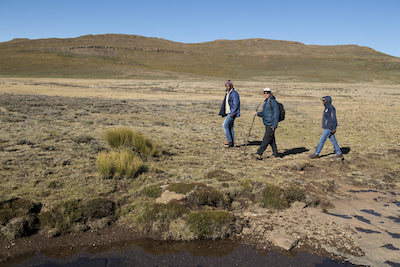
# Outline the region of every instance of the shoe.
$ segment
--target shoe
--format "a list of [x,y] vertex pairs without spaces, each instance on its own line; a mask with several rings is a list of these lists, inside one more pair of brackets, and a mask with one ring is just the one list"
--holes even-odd
[[333,156],[333,159],[342,159],[343,161],[344,157],[343,154],[341,154]]
[[313,154],[311,155],[308,156],[312,159],[316,159],[321,157],[320,156],[315,154]]
[[260,155],[256,153],[251,153],[251,156],[259,160],[261,160],[261,155]]
[[232,142],[227,141],[224,145],[224,147],[228,147],[226,148],[230,147],[234,147],[234,143]]

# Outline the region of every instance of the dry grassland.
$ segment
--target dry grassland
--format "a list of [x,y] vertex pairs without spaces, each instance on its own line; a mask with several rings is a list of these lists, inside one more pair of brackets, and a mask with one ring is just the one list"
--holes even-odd
[[[400,85],[366,84],[331,84],[274,82],[266,83],[233,81],[241,101],[241,116],[235,120],[236,148],[222,148],[226,140],[221,126],[223,120],[218,114],[224,94],[224,80],[201,81],[197,80],[88,80],[66,79],[15,79],[1,78],[0,83],[0,201],[21,198],[43,203],[42,212],[51,210],[60,200],[85,200],[101,197],[113,200],[119,209],[118,220],[130,224],[137,224],[137,214],[143,210],[144,203],[155,203],[155,199],[139,193],[149,185],[160,185],[163,191],[172,183],[201,183],[228,195],[231,199],[229,211],[240,217],[247,211],[254,212],[260,209],[259,197],[267,182],[284,188],[290,184],[303,188],[309,192],[307,204],[328,209],[330,200],[336,197],[351,197],[346,190],[354,187],[378,189],[392,189],[400,186],[400,115]],[[126,127],[139,131],[161,145],[164,152],[160,157],[144,160],[149,169],[135,178],[116,177],[107,180],[99,174],[96,161],[99,152],[111,150],[104,137],[105,129]],[[271,87],[278,101],[284,104],[287,118],[279,124],[276,134],[278,150],[284,157],[280,158],[269,157],[272,153],[269,146],[260,162],[254,159],[249,154],[256,151],[264,133],[261,118],[256,118],[244,155],[245,144],[257,105],[262,106],[263,97],[261,89],[267,86]],[[323,108],[320,98],[326,95],[332,96],[339,122],[336,137],[345,155],[345,161],[335,161],[331,159],[334,154],[332,145],[327,141],[318,160],[309,160],[308,155],[313,153],[322,131],[321,120]],[[171,226],[170,232],[163,237],[180,239],[180,236],[171,232]],[[360,253],[353,247],[345,251],[351,254]],[[220,209],[211,205],[204,210]]]

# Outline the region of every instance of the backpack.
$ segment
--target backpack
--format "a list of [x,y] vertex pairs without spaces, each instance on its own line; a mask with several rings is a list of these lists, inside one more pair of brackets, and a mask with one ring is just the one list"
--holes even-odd
[[[277,101],[277,102],[279,109],[279,117],[278,122],[283,121],[285,118],[285,112],[284,105],[281,103]],[[272,105],[270,105],[271,109],[271,113],[272,111]]]

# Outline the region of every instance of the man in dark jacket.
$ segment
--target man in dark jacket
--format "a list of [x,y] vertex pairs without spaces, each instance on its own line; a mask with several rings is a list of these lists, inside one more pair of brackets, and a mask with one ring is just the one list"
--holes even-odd
[[253,114],[263,118],[263,123],[265,126],[266,131],[262,142],[259,148],[255,154],[251,154],[254,157],[260,160],[263,153],[269,144],[271,145],[274,157],[279,157],[275,140],[275,131],[278,126],[279,117],[280,113],[278,104],[273,95],[270,88],[266,87],[268,88],[263,89],[265,100],[263,106],[263,110],[260,112],[256,112]]
[[322,120],[322,128],[324,129],[317,147],[313,155],[308,156],[312,159],[320,158],[318,157],[322,149],[327,138],[329,138],[334,147],[336,155],[335,154],[334,158],[342,159],[344,158],[341,150],[335,138],[336,129],[337,125],[336,111],[332,103],[332,98],[329,96],[325,96],[320,100],[322,100],[325,108],[323,113]]
[[227,140],[223,147],[234,147],[234,131],[233,127],[235,118],[240,116],[240,103],[239,94],[235,90],[231,81],[229,79],[225,84],[226,94],[222,103],[221,109],[219,113],[222,117],[227,117],[222,125],[226,136]]

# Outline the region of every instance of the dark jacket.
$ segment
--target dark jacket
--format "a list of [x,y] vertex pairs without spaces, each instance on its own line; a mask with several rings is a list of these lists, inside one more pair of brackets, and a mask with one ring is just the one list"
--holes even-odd
[[263,105],[263,109],[262,111],[257,113],[258,116],[263,118],[263,124],[266,125],[270,125],[274,127],[275,128],[279,127],[278,126],[279,117],[280,113],[278,104],[273,95],[272,95],[267,99],[265,100]]
[[326,97],[322,97],[328,102],[325,105],[325,107],[322,118],[322,128],[326,129],[335,130],[337,126],[337,124],[336,111],[334,107],[331,103],[332,103],[332,98],[329,96],[324,96]]
[[[240,117],[240,103],[239,94],[232,88],[230,93],[229,95],[228,102],[230,109],[230,114],[234,116],[235,117]],[[221,109],[219,113],[222,117],[226,117],[228,114],[227,115],[225,110],[226,100],[226,94],[222,103]]]

